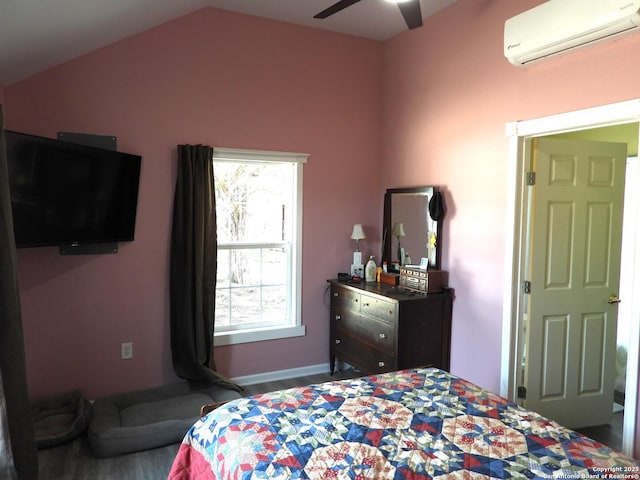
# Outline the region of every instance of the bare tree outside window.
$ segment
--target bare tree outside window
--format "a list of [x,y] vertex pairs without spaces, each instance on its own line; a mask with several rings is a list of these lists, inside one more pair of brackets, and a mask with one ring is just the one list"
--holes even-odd
[[[248,194],[246,176],[252,174],[247,172],[248,166],[243,164],[234,164],[217,167],[215,174],[215,183],[217,207],[218,237],[224,239],[225,243],[240,242],[246,240],[246,227]],[[246,268],[244,264],[243,257],[235,250],[230,253],[232,258],[230,262],[233,267],[230,272],[230,282],[242,284],[243,275]]]

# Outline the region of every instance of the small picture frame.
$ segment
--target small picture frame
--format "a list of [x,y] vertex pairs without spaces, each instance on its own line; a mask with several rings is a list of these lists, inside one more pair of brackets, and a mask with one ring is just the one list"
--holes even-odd
[[428,258],[422,256],[420,264],[420,269],[427,270],[428,268],[428,262],[429,264]]

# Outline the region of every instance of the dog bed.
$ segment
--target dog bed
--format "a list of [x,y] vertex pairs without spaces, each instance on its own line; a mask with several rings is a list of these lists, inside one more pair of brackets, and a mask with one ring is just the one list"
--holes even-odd
[[95,400],[92,406],[93,413],[88,432],[88,439],[96,456],[102,458],[159,447],[180,441],[191,426],[199,417],[201,406],[214,402],[228,401],[242,397],[238,392],[218,386],[212,386],[204,389],[192,390],[186,382],[149,389],[109,396]]
[[82,397],[81,391],[76,390],[61,395],[33,402],[31,407],[36,446],[39,449],[57,446],[75,439],[83,433],[89,424],[91,413],[91,406],[89,401]]

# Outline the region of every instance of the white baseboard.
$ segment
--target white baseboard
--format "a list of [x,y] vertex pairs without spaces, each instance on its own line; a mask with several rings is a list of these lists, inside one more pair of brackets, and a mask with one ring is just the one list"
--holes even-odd
[[259,374],[249,375],[231,378],[231,380],[241,386],[251,385],[261,383],[276,381],[310,375],[330,373],[330,368],[329,363],[322,364],[308,366],[269,372]]

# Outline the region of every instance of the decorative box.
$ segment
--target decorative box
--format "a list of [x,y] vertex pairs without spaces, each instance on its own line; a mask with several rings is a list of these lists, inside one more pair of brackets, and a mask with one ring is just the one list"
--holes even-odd
[[387,285],[397,286],[399,282],[399,276],[398,274],[382,272],[380,274],[380,283],[389,284]]
[[429,293],[441,292],[443,287],[446,287],[448,283],[448,272],[440,270],[429,270],[422,269],[416,266],[404,266],[400,268],[399,287],[412,291],[426,294]]

